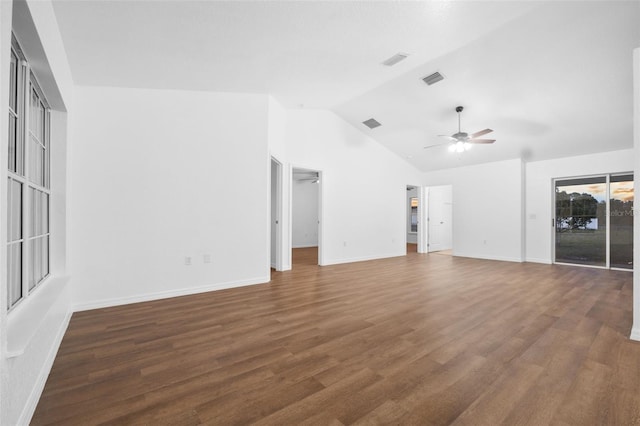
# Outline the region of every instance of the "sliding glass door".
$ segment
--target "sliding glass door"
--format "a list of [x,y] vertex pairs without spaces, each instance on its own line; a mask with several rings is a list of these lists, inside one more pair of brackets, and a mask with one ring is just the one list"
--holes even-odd
[[596,177],[561,180],[555,182],[556,209],[555,232],[556,262],[591,265],[596,266],[606,266],[606,177]]
[[615,268],[633,269],[633,214],[634,194],[633,175],[623,175],[611,176],[610,181],[610,267]]
[[579,264],[594,266],[633,269],[633,175],[625,174],[555,180],[555,261],[559,263]]

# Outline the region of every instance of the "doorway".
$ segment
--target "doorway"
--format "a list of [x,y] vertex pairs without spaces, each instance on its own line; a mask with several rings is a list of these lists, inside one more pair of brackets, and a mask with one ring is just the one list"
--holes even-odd
[[406,188],[407,194],[405,202],[406,208],[406,247],[407,253],[418,253],[419,217],[419,209],[420,203],[418,191],[419,187],[408,185]]
[[270,178],[270,267],[277,271],[282,271],[282,231],[281,227],[282,219],[282,164],[273,157],[271,157]]
[[321,197],[321,171],[308,169],[292,167],[291,192],[291,251],[292,267],[299,265],[321,265],[321,231],[320,227]]
[[453,246],[453,214],[452,185],[446,185],[444,186],[428,187],[428,252],[437,252],[441,254],[452,254]]

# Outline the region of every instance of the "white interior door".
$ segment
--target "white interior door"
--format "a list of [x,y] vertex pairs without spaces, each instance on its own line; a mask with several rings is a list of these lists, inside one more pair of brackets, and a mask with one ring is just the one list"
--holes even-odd
[[428,240],[428,252],[452,249],[452,189],[450,185],[428,188],[428,221],[429,225]]

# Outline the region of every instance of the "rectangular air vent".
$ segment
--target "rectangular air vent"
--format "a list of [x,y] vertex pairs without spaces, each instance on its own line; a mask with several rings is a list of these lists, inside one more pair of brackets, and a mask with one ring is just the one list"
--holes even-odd
[[371,129],[381,126],[381,123],[380,123],[376,120],[374,118],[370,118],[362,123]]
[[395,55],[382,62],[382,64],[388,66],[392,66],[407,58],[409,55],[405,53],[399,53]]
[[435,72],[435,73],[425,77],[422,79],[426,84],[431,85],[432,85],[444,79],[444,78],[439,72]]

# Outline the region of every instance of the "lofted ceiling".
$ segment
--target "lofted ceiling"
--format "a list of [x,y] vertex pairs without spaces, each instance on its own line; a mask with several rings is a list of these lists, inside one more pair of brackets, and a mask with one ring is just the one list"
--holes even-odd
[[[423,171],[512,158],[535,160],[632,147],[632,49],[640,46],[640,2],[440,1],[189,1],[185,0],[151,1],[54,0],[54,8],[76,85],[88,85],[271,94],[288,108],[329,108]],[[496,144],[476,147],[462,154],[451,154],[444,147],[422,148],[442,141],[437,134],[453,134],[457,129],[456,105],[463,105],[462,129],[471,132],[491,127]],[[399,52],[409,54],[407,59],[389,68],[380,63]],[[420,79],[438,70],[446,79],[430,87]],[[370,131],[361,122],[373,117],[383,125]]]
[[[457,49],[453,50],[336,107],[340,115],[422,170],[432,170],[514,158],[531,161],[629,148],[633,147],[633,101],[632,50],[640,45],[640,2],[557,2],[542,4],[527,13]],[[423,147],[448,141],[437,136],[456,133],[458,124],[455,109],[458,105],[465,107],[461,115],[462,130],[471,133],[490,127],[494,132],[484,136],[496,140],[494,145],[475,145],[470,151],[458,154],[448,152],[447,145],[427,149]],[[445,79],[429,87],[420,78],[439,71]],[[383,125],[371,130],[360,123],[372,116]]]

